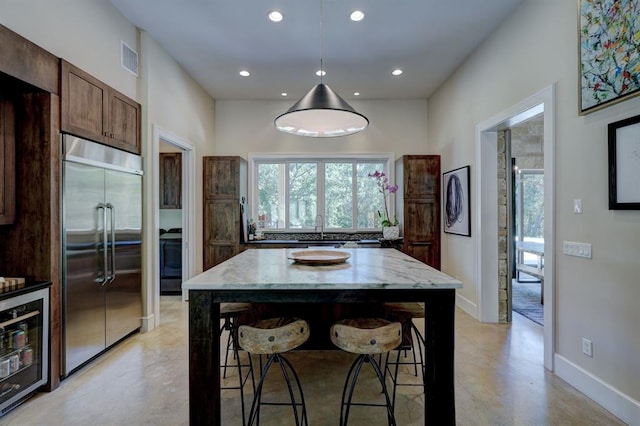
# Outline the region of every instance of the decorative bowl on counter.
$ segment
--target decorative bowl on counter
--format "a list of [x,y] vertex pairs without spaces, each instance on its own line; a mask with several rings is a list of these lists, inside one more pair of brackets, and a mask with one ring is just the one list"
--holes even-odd
[[292,260],[296,263],[308,265],[313,265],[317,266],[337,264],[346,262],[351,257],[350,253],[336,250],[305,250],[293,252],[288,255],[288,259]]

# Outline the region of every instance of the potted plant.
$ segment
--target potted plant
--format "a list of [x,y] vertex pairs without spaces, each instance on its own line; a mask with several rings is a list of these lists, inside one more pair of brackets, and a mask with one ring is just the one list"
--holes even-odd
[[387,199],[390,194],[396,193],[398,189],[398,185],[390,184],[388,178],[385,173],[376,170],[374,173],[369,173],[368,176],[374,178],[379,191],[383,196],[384,216],[378,211],[381,221],[383,236],[384,239],[395,239],[399,238],[399,223],[395,215],[392,222],[389,213]]

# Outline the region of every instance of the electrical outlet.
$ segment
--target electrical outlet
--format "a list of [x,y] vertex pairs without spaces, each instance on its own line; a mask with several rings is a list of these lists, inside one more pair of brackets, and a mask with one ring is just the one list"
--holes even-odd
[[582,338],[582,351],[586,356],[593,357],[593,352],[592,341],[586,338]]

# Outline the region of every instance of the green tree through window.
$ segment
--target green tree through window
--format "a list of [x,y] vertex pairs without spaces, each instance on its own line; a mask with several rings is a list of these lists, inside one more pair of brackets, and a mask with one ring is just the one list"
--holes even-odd
[[318,215],[322,215],[325,230],[371,230],[380,228],[380,218],[377,212],[382,209],[382,200],[373,180],[367,176],[377,170],[387,172],[391,158],[342,158],[338,159],[302,158],[298,157],[292,158],[255,160],[253,164],[256,185],[252,202],[256,205],[252,210],[259,229],[288,230],[315,230]]

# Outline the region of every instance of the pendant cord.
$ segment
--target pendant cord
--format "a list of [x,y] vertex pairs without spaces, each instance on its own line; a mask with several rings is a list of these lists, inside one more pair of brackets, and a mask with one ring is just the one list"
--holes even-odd
[[321,85],[323,82],[323,76],[324,72],[323,63],[324,50],[323,29],[323,2],[324,1],[320,0],[320,27],[321,45],[320,66],[320,71]]

